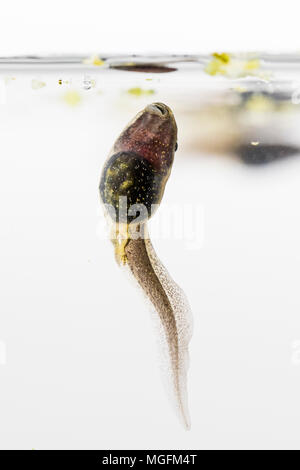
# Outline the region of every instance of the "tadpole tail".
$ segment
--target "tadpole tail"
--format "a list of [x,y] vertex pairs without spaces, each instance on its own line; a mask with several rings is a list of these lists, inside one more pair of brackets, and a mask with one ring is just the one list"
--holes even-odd
[[188,344],[191,337],[191,333],[192,327],[190,309],[185,294],[173,280],[157,256],[149,238],[146,223],[140,226],[141,237],[137,239],[130,239],[125,247],[126,261],[133,275],[154,307],[158,315],[158,319],[160,334],[160,339],[162,344],[164,356],[168,363],[167,371],[168,381],[171,386],[171,398],[177,409],[180,418],[186,430],[190,428],[190,421],[187,402],[187,380],[188,358]]

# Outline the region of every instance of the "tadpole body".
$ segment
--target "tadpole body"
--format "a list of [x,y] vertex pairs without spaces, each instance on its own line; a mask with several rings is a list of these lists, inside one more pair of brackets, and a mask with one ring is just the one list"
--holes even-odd
[[168,381],[173,402],[185,427],[189,428],[189,415],[187,405],[186,383],[188,355],[188,345],[191,335],[191,318],[189,305],[183,292],[173,280],[158,258],[150,241],[147,228],[147,222],[159,205],[163,196],[166,183],[169,178],[177,145],[177,126],[171,109],[163,103],[154,103],[149,105],[134,118],[117,139],[103,167],[100,183],[100,196],[111,221],[112,229],[111,239],[115,248],[115,256],[118,263],[127,266],[137,282],[155,309],[159,326],[157,330],[168,370]]

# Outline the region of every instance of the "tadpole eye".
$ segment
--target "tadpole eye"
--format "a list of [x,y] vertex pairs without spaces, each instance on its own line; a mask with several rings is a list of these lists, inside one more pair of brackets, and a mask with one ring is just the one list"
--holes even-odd
[[178,143],[176,142],[175,146],[175,150],[174,151],[176,152],[178,148]]

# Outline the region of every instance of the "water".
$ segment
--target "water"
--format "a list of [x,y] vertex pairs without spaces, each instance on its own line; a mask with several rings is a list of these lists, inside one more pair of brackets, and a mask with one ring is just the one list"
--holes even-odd
[[[300,228],[298,212],[300,158],[298,56],[272,56],[264,54],[261,58],[249,57],[230,58],[229,63],[218,57],[131,57],[15,58],[0,61],[0,133],[1,137],[0,206],[1,219],[0,268],[1,291],[0,296],[0,448],[208,448],[299,447],[300,348],[299,245]],[[99,202],[98,186],[102,166],[115,140],[133,116],[150,102],[165,102],[174,112],[178,127],[178,148],[161,207],[150,223],[153,243],[160,258],[188,297],[194,317],[194,332],[190,347],[191,362],[188,379],[189,403],[192,425],[188,433],[182,428],[168,402],[155,359],[156,348],[151,319],[144,299],[115,263],[112,246],[105,236],[106,223]]]

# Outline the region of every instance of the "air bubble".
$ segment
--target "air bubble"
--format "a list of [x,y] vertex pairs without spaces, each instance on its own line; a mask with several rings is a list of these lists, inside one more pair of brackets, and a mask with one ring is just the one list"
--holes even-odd
[[89,76],[85,76],[83,80],[83,89],[88,90],[89,90],[95,86],[95,81],[90,78]]

